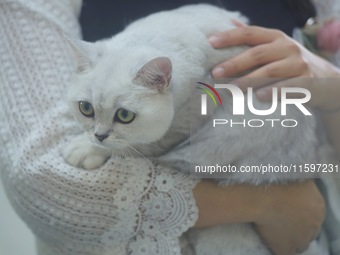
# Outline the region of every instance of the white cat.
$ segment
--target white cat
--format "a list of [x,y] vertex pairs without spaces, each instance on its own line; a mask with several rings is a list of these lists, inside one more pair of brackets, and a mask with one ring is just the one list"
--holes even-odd
[[[210,72],[215,65],[244,51],[245,47],[236,47],[220,50],[213,49],[208,42],[207,38],[210,34],[234,28],[231,19],[245,20],[239,13],[231,12],[213,6],[200,4],[183,7],[175,10],[157,13],[132,23],[121,33],[107,40],[91,43],[70,41],[77,58],[77,75],[69,90],[68,97],[72,110],[85,132],[65,147],[63,153],[65,160],[72,165],[88,169],[98,168],[114,153],[137,146],[144,155],[152,156],[163,163],[188,172],[189,152],[193,154],[195,163],[200,164],[202,159],[207,164],[222,161],[239,166],[272,163],[280,164],[297,163],[310,160],[316,141],[313,134],[315,124],[313,118],[301,118],[297,109],[290,109],[289,114],[299,121],[299,127],[293,129],[264,127],[259,129],[247,128],[219,129],[213,133],[208,131],[212,128],[202,120],[201,116],[189,115],[189,108],[194,109],[196,105],[190,105],[189,96],[200,93],[191,83],[192,78],[202,81],[211,81]],[[270,253],[249,224],[237,224],[212,228],[189,231],[186,236],[193,246],[197,255],[229,255],[264,255]],[[226,179],[222,179],[220,183],[235,183],[244,182],[257,184],[265,182],[279,182],[278,174],[268,174],[264,176],[257,174],[240,175],[236,173]],[[223,99],[226,107],[209,112],[217,118],[232,117],[230,95],[224,94]],[[190,151],[189,148],[189,118],[192,118],[193,127],[199,127],[192,133]],[[256,108],[268,109],[268,105],[256,101]],[[305,254],[317,254],[313,243]],[[148,148],[152,143],[163,150],[156,151]],[[276,111],[271,118],[278,118],[280,113]],[[289,178],[289,174],[283,174],[283,178]],[[144,149],[140,145],[146,145]]]

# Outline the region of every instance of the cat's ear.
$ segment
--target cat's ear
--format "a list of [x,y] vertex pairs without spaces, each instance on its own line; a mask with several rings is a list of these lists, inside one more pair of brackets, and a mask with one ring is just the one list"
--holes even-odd
[[165,57],[159,57],[154,59],[153,59],[146,63],[137,73],[134,79],[134,83],[140,84],[149,88],[156,89],[162,93],[169,85],[172,73],[172,64],[169,58]]
[[74,39],[67,36],[66,35],[66,39],[72,50],[76,63],[76,72],[81,73],[92,68],[96,59],[97,59],[99,54],[98,53],[96,48],[93,43],[83,41]]

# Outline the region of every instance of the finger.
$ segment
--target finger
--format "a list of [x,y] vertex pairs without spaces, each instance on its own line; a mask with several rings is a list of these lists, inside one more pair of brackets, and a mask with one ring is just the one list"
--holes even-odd
[[293,242],[295,248],[294,250],[294,254],[298,254],[302,253],[308,249],[310,242],[308,238],[304,237],[300,237],[296,238]]
[[261,90],[263,88],[266,93],[272,93],[272,88],[275,87],[275,84],[284,79],[274,78],[265,78],[247,79],[243,77],[244,78],[240,78],[233,81],[234,84],[240,88],[245,92],[249,89],[246,88],[254,88],[256,92],[257,91]]
[[267,78],[286,79],[287,78],[299,77],[304,74],[307,73],[305,67],[296,63],[294,63],[295,59],[292,59],[289,58],[281,60],[274,62],[273,62],[258,69],[238,80],[239,87],[244,90],[248,87],[246,82],[244,85],[243,79],[244,81],[249,80],[253,80]]
[[296,249],[296,253],[294,254],[298,254],[302,253],[308,249],[309,245],[310,244],[306,245],[303,247]]
[[[273,88],[278,88],[278,99],[281,100],[281,88],[295,87],[302,88],[309,90],[309,87],[313,81],[313,79],[298,77],[299,78],[294,78],[282,80],[271,85],[260,88],[255,92],[257,97],[260,101],[271,101],[273,96]],[[287,93],[285,98],[300,98],[305,97],[305,94],[301,93]]]
[[234,76],[241,73],[259,66],[271,63],[277,61],[286,57],[287,52],[283,51],[279,51],[276,49],[280,46],[275,43],[271,43],[267,44],[263,44],[249,49],[237,56],[231,59],[216,66],[212,71],[213,76],[216,78],[224,78]]
[[221,48],[239,45],[248,45],[252,46],[271,42],[279,38],[285,37],[284,33],[278,30],[270,29],[254,26],[248,26],[244,27],[239,27],[227,31],[222,33],[215,34],[209,37],[209,40],[212,46],[216,48]]
[[[284,87],[287,88],[295,87],[298,88],[302,88],[308,90],[311,94],[311,98],[309,102],[308,101],[308,105],[313,106],[321,105],[320,104],[320,99],[319,95],[312,94],[314,90],[313,87],[318,86],[320,86],[319,81],[320,80],[316,79],[310,78],[308,73],[307,73],[303,76],[297,77],[293,79],[290,79],[286,81],[275,84],[275,86],[282,88]],[[305,97],[305,94],[301,93],[287,93],[286,96],[288,98],[300,98]]]
[[[257,98],[261,101],[268,102],[272,100],[273,98],[273,88],[277,86],[272,85],[270,86],[266,86],[257,90],[255,93]],[[281,94],[278,89],[279,96]],[[280,96],[279,97],[280,99]]]
[[248,25],[235,19],[233,19],[231,20],[234,25],[239,28],[243,27],[247,27]]

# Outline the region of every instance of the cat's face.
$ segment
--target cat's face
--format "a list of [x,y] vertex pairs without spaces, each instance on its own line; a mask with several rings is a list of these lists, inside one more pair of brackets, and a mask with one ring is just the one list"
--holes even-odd
[[74,81],[69,90],[68,97],[74,115],[85,131],[91,141],[100,145],[113,148],[124,148],[130,145],[147,144],[157,141],[166,133],[170,126],[174,115],[173,98],[168,88],[170,81],[172,69],[170,60],[164,57],[160,57],[150,60],[138,67],[131,59],[123,60],[113,52],[99,45],[84,43],[80,45],[73,45],[77,58],[77,73]]

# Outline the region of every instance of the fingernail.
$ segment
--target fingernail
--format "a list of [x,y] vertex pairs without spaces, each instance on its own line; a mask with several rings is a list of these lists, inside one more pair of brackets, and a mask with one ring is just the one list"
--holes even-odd
[[210,44],[214,46],[218,44],[220,40],[220,37],[217,35],[211,35],[208,39],[210,43]]
[[261,100],[268,100],[270,97],[270,90],[265,88],[262,88],[258,90],[257,89],[256,94],[257,98]]
[[214,68],[212,72],[213,76],[217,78],[219,78],[223,77],[225,71],[224,70],[222,67],[216,67],[218,68]]

